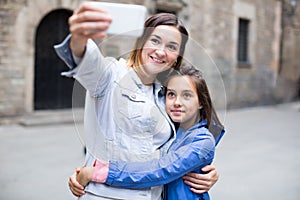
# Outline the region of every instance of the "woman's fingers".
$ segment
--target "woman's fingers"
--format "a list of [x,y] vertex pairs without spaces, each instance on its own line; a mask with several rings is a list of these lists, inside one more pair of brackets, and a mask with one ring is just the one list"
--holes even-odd
[[73,36],[75,34],[80,35],[87,38],[99,38],[101,39],[106,36],[105,32],[109,27],[112,20],[108,13],[104,12],[101,12],[93,10],[82,10],[82,9],[74,12],[74,13],[69,19],[70,32],[71,32]]
[[76,32],[80,33],[88,30],[92,30],[105,31],[108,29],[111,22],[111,17],[107,14],[91,11],[87,11],[85,12],[80,13],[76,14],[73,14],[69,19],[70,31],[71,33]]
[[84,12],[78,13],[74,13],[69,19],[69,24],[71,25],[76,23],[89,22],[105,22],[110,23],[112,20],[111,16],[107,13],[105,13],[94,11],[86,11]]
[[191,187],[191,191],[198,194],[209,191],[217,181],[219,176],[218,175],[217,171],[214,166],[206,166],[206,167],[201,169],[203,170],[201,171],[206,172],[206,174],[190,173],[189,173],[184,176],[183,177],[185,183]]
[[76,56],[81,57],[84,55],[86,44],[89,38],[96,39],[102,39],[106,37],[106,31],[109,27],[112,20],[111,16],[104,10],[95,4],[95,2],[83,2],[79,8],[75,10],[73,14],[69,19],[69,30],[72,35],[71,39],[70,44],[71,49]]

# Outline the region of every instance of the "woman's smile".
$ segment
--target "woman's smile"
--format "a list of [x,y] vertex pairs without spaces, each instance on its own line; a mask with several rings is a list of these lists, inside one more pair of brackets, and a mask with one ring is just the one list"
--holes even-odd
[[164,61],[152,56],[149,57],[155,62],[161,64],[166,62]]

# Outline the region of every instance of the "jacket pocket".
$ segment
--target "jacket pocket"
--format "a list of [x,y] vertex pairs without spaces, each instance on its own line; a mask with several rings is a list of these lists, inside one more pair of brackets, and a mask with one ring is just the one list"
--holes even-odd
[[121,95],[118,102],[118,109],[119,113],[128,118],[131,119],[141,116],[143,112],[146,101],[146,97],[135,92],[129,90],[121,89],[120,91],[120,95]]

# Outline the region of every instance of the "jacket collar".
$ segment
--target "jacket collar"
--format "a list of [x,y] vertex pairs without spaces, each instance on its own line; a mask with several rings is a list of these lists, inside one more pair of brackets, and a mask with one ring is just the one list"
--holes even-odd
[[178,129],[177,133],[187,133],[199,128],[203,127],[208,128],[207,123],[207,121],[205,120],[203,120],[197,123],[191,127],[189,129],[185,130],[181,128]]
[[[143,86],[143,84],[137,74],[132,67],[129,71],[131,77],[133,81],[140,90]],[[156,79],[155,78],[153,85],[154,89],[154,93],[156,96],[160,95],[164,95],[164,92],[163,87],[160,82]]]

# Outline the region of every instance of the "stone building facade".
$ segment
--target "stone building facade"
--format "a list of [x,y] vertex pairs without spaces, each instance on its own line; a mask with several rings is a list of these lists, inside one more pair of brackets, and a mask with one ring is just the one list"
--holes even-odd
[[[300,77],[299,56],[300,41],[299,26],[299,8],[292,9],[288,0],[225,0],[221,1],[207,0],[117,0],[109,2],[141,4],[147,7],[150,15],[159,12],[172,12],[178,15],[188,27],[190,35],[189,45],[185,57],[185,61],[198,66],[204,73],[212,92],[213,99],[220,109],[269,104],[290,101],[299,98]],[[40,110],[53,110],[74,107],[73,80],[66,80],[59,76],[60,72],[67,69],[54,53],[52,46],[60,42],[68,33],[67,20],[71,13],[80,4],[81,0],[0,0],[0,118],[23,115]],[[114,38],[111,42],[103,43],[104,52],[108,55],[118,56],[126,54],[126,50],[135,40],[130,39]],[[83,103],[83,98],[74,103],[80,107]],[[78,92],[78,96],[85,93]]]

